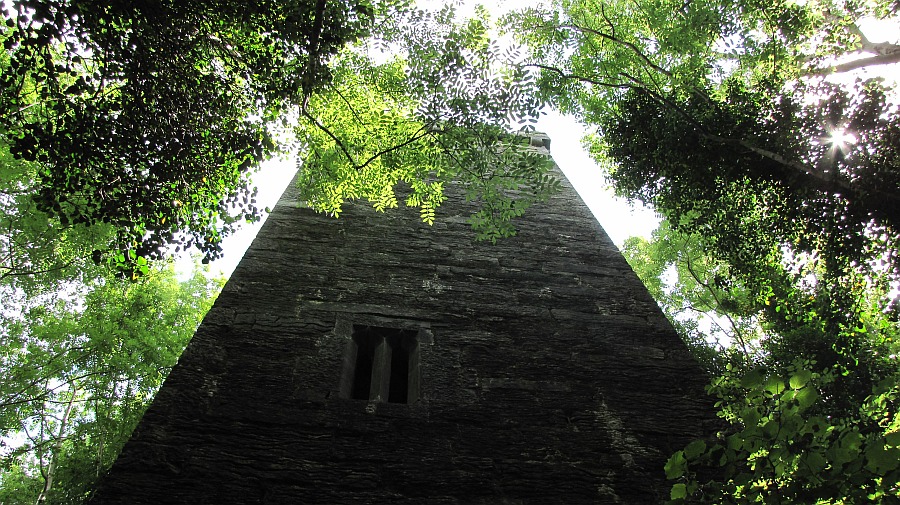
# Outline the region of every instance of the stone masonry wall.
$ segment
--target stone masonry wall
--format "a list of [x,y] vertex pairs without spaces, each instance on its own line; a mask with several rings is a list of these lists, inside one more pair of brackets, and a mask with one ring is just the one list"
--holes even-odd
[[[526,214],[517,237],[491,244],[474,242],[465,199],[451,188],[433,227],[421,223],[414,208],[377,213],[364,203],[349,205],[338,220],[299,207],[293,185],[286,191],[91,503],[296,504],[566,504],[659,503],[669,494],[662,467],[669,454],[711,428],[711,403],[703,394],[704,376],[651,297],[566,180],[561,193]],[[347,399],[340,388],[351,346],[348,328],[355,324],[419,330],[420,399],[410,405]]]

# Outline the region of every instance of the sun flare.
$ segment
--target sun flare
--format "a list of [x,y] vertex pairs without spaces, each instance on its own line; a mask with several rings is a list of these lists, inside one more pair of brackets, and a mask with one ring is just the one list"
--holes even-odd
[[827,140],[827,141],[832,147],[846,149],[847,146],[855,144],[857,141],[856,137],[851,133],[842,128],[838,128],[831,131]]

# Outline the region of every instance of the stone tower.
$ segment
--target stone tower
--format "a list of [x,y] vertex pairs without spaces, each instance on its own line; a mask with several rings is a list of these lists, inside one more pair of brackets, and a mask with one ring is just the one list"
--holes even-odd
[[[96,504],[552,504],[652,504],[669,497],[662,467],[670,454],[707,430],[712,416],[702,388],[707,380],[649,294],[566,180],[562,192],[530,211],[519,224],[519,236],[493,244],[475,242],[466,218],[472,209],[452,186],[433,226],[422,224],[414,208],[379,214],[364,203],[349,205],[338,220],[299,207],[294,186],[288,187],[92,501]],[[548,138],[535,134],[531,145],[549,149]]]

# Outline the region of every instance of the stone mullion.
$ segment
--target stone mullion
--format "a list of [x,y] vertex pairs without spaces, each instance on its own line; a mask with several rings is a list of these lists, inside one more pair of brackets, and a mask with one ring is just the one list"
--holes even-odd
[[380,402],[387,401],[389,391],[391,355],[391,348],[383,337],[379,336],[377,346],[375,350],[373,364],[369,400]]

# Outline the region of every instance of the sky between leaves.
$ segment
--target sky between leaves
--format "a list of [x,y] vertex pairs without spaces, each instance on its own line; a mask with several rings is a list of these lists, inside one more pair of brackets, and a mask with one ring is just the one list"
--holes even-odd
[[[551,155],[613,241],[620,247],[629,236],[642,236],[648,238],[659,222],[655,212],[639,203],[632,204],[614,195],[604,182],[601,168],[590,158],[580,142],[586,131],[573,117],[563,115],[548,109],[536,126],[537,130],[547,133],[551,139]],[[295,173],[296,165],[294,158],[266,161],[252,179],[259,190],[257,200],[261,205],[272,209]],[[228,278],[265,221],[265,217],[255,225],[246,225],[223,242],[225,256],[211,265],[213,274],[220,272]],[[508,11],[546,3],[542,0],[459,0],[457,12],[462,19],[473,14],[477,4],[483,3],[495,20]],[[873,42],[887,41],[896,42],[900,34],[896,23],[864,20],[860,27]],[[896,84],[900,79],[900,65],[892,64],[875,69],[883,76]],[[419,0],[418,4],[424,8],[437,9],[448,2],[444,0]],[[182,256],[179,260],[179,268],[186,273],[191,269],[191,260]],[[861,74],[853,73],[853,77],[875,75],[864,69]]]
[[[611,190],[606,187],[600,170],[581,145],[580,139],[585,135],[585,129],[572,118],[549,110],[536,125],[537,130],[547,133],[551,139],[551,155],[616,244],[621,246],[625,239],[633,235],[649,236],[658,223],[655,213],[639,203],[632,205],[622,199],[614,197]],[[261,207],[273,208],[295,173],[296,168],[295,159],[267,161],[254,176],[253,181],[259,190],[257,200]],[[265,217],[255,225],[246,225],[223,242],[224,257],[212,263],[210,268],[214,274],[220,272],[227,278],[236,266],[265,221]],[[457,10],[459,16],[464,18],[473,14],[476,4],[485,3],[494,20],[510,10],[542,3],[541,0],[496,0],[489,2],[474,0],[463,0]],[[447,2],[442,0],[419,0],[419,6],[437,9]],[[182,256],[179,260],[179,268],[185,272],[191,269],[191,260]]]

